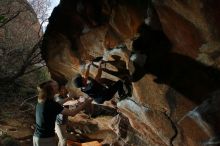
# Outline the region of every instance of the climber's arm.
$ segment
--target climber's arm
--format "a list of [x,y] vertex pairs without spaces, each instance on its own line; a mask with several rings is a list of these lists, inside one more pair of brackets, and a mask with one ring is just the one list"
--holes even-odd
[[91,63],[90,63],[87,68],[84,78],[84,82],[83,80],[84,83],[82,84],[86,85],[89,77],[89,75]]
[[101,61],[98,67],[98,70],[96,75],[95,80],[99,82],[101,78],[102,74],[102,66],[101,68],[103,61]]

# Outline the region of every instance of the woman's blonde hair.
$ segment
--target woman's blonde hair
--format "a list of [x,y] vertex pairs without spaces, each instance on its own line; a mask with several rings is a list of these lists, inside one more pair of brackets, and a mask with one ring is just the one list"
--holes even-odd
[[52,94],[54,94],[53,91],[52,83],[54,82],[53,80],[49,80],[49,81],[44,82],[37,86],[39,87],[37,87],[38,93],[38,100],[41,101],[45,101],[47,99],[53,98],[54,95]]

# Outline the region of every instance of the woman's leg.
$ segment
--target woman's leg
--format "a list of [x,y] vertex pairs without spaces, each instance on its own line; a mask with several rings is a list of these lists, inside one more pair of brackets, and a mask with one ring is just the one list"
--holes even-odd
[[65,134],[66,130],[66,125],[62,125],[55,123],[55,131],[57,135],[59,140],[58,145],[59,146],[66,146],[66,132]]
[[39,146],[39,138],[35,136],[33,136],[33,146]]

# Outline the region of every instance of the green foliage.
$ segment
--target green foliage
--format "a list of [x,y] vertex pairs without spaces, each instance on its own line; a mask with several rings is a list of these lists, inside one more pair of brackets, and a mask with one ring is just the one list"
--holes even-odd
[[38,83],[40,83],[49,79],[50,79],[50,75],[46,67],[43,68],[36,71],[36,76],[37,74],[39,81],[38,79]]
[[6,18],[4,16],[0,15],[0,23],[4,22]]
[[36,95],[36,89],[37,85],[38,85],[44,81],[49,80],[50,76],[48,71],[46,67],[44,67],[29,74],[25,75],[18,79],[13,83],[4,83],[4,84],[0,86],[0,102],[4,102],[15,101],[13,100],[18,99],[22,100],[28,97],[30,97]]
[[29,97],[35,94],[36,94],[36,89],[37,85],[38,85],[44,81],[48,80],[50,78],[49,73],[46,67],[42,68],[31,73],[26,75],[19,79],[20,81],[18,82],[22,84],[17,92],[17,96],[18,95],[21,97]]

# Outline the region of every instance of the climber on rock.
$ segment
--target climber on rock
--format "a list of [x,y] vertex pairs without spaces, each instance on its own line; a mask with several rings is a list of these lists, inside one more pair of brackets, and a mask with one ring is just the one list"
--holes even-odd
[[96,58],[95,61],[99,61],[100,63],[99,62],[98,72],[95,78],[96,79],[89,77],[89,73],[90,67],[93,63],[94,60],[89,64],[87,68],[87,70],[84,77],[83,78],[81,74],[78,74],[74,80],[74,84],[77,88],[81,88],[81,91],[85,93],[90,97],[94,99],[97,103],[101,104],[105,102],[103,101],[107,101],[113,98],[117,91],[121,101],[122,100],[128,96],[128,93],[125,92],[125,90],[129,91],[129,89],[126,89],[126,87],[123,82],[124,81],[119,80],[112,85],[111,85],[107,87],[100,83],[101,73],[102,75],[102,70],[101,66],[104,61],[100,59],[100,56],[97,60]]

